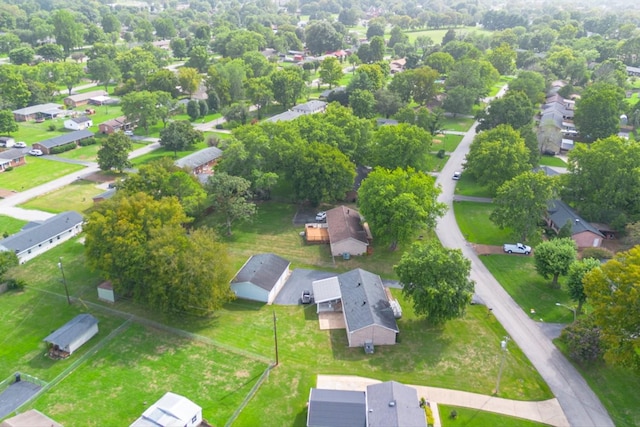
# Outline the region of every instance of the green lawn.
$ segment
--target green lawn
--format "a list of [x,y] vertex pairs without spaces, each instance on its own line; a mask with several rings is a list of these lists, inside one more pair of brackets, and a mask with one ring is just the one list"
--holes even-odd
[[18,191],[29,189],[85,168],[81,165],[71,164],[30,156],[26,159],[27,164],[16,168],[11,171],[0,174],[0,188]]
[[[34,143],[61,135],[67,132],[63,129],[62,122],[54,120],[49,120],[42,123],[37,123],[33,121],[25,122],[19,122],[19,130],[11,135],[16,141],[23,141],[30,145]],[[56,130],[52,131],[47,129],[52,122],[56,125]]]
[[512,231],[507,229],[501,230],[488,218],[495,207],[490,203],[460,201],[453,204],[456,220],[461,231],[466,240],[473,243],[489,245],[496,245],[500,246],[505,243],[513,240]]
[[485,197],[492,198],[493,196],[491,192],[485,187],[481,186],[467,174],[463,172],[459,180],[456,185],[455,193],[459,195],[479,197]]
[[80,212],[85,212],[94,205],[93,197],[106,191],[98,187],[94,182],[85,180],[78,180],[69,185],[54,191],[37,197],[19,206],[24,208],[41,210],[53,213],[60,213],[70,210],[74,210]]
[[138,167],[141,165],[149,163],[160,158],[169,157],[174,160],[182,158],[188,155],[207,147],[206,142],[204,141],[191,147],[187,150],[177,152],[177,156],[173,151],[166,150],[165,148],[161,147],[148,153],[138,157],[131,159],[132,167]]
[[28,222],[21,220],[15,218],[3,215],[0,215],[0,235],[10,235],[15,233],[21,230],[23,226]]
[[605,407],[616,426],[640,426],[640,407],[638,403],[638,391],[640,387],[640,375],[623,368],[607,366],[602,363],[583,366],[575,363],[569,358],[567,348],[560,340],[556,339],[554,342],[582,375]]
[[[556,306],[556,302],[570,306],[576,306],[570,299],[566,290],[562,288],[554,289],[550,286],[551,280],[545,279],[536,272],[534,262],[534,256],[514,255],[502,254],[500,255],[489,255],[480,257],[483,263],[519,306],[535,320],[550,323],[570,323],[573,319],[573,313],[568,309],[561,306]],[[561,277],[560,283],[564,282]],[[534,313],[530,312],[533,308]]]
[[[449,29],[439,29],[435,30],[429,30],[407,31],[403,32],[409,37],[409,42],[412,43],[420,36],[425,36],[429,37],[433,40],[436,45],[439,45],[442,41],[445,35]],[[467,34],[475,32],[488,34],[492,32],[491,31],[479,29],[475,27],[461,27],[457,28],[453,28],[457,35],[463,33]]]
[[540,156],[540,159],[539,164],[544,166],[561,167],[567,167],[567,165],[565,161],[558,157],[552,156],[543,156]]
[[468,131],[474,123],[474,118],[462,117],[459,116],[455,118],[451,117],[443,117],[441,128],[444,130],[464,132]]
[[[97,143],[92,145],[77,148],[57,155],[57,156],[70,159],[85,161],[89,162],[93,162],[97,161],[97,154],[101,147],[104,139],[103,135],[97,135]],[[139,142],[132,141],[133,143],[133,150],[146,146],[148,144]]]
[[439,134],[434,136],[432,142],[431,151],[437,151],[443,149],[447,152],[453,152],[457,147],[461,141],[463,137],[462,135],[446,134]]
[[514,78],[510,76],[501,76],[498,82],[493,85],[490,90],[488,96],[491,97],[496,96],[499,91]]
[[[546,426],[548,425],[524,419],[507,416],[475,409],[445,405],[438,405],[438,409],[440,416],[442,427],[484,427],[489,426],[512,427],[529,427]],[[450,414],[454,409],[457,413],[457,419],[450,418]]]

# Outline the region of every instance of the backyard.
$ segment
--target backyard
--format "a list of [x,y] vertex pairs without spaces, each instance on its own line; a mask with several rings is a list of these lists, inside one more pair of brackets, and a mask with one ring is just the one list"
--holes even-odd
[[77,180],[69,185],[30,200],[19,207],[30,209],[35,209],[53,213],[59,213],[71,210],[81,212],[85,212],[94,205],[93,197],[106,191],[104,188],[98,187],[96,183],[88,180]]

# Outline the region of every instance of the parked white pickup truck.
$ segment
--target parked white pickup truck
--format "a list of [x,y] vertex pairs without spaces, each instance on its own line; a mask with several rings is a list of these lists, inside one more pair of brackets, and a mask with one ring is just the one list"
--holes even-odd
[[510,254],[512,253],[516,253],[523,254],[527,255],[531,253],[531,247],[523,244],[522,243],[519,243],[515,244],[504,244],[503,251]]

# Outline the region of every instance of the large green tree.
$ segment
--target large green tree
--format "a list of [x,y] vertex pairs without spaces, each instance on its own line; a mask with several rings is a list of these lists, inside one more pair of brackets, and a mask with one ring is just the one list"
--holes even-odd
[[305,33],[306,45],[312,54],[319,55],[323,54],[326,52],[337,50],[342,47],[342,35],[327,21],[317,21],[312,23],[305,28]]
[[474,292],[474,283],[469,277],[471,262],[463,256],[461,250],[443,248],[437,240],[432,240],[427,243],[415,243],[410,250],[404,253],[401,259],[394,269],[403,286],[403,293],[411,299],[416,314],[422,315],[432,324],[441,324],[448,320],[463,316]]
[[468,174],[475,178],[480,185],[485,186],[493,193],[504,183],[522,173],[531,169],[529,162],[529,153],[523,138],[510,125],[500,125],[493,129],[481,133],[476,136],[467,155],[464,167]]
[[330,89],[335,85],[337,85],[343,76],[342,66],[336,57],[330,56],[324,59],[320,64],[319,72],[321,81],[324,84],[328,84]]
[[10,110],[0,110],[0,133],[9,135],[14,132],[18,132],[19,128],[18,124],[15,120],[13,114]]
[[182,67],[178,69],[177,78],[180,85],[183,91],[184,92],[188,93],[190,97],[196,92],[202,80],[202,77],[197,69],[188,67]]
[[56,41],[56,43],[62,46],[66,55],[68,56],[71,50],[81,45],[83,41],[83,27],[81,23],[74,14],[74,13],[66,9],[60,9],[51,14],[51,22],[54,28],[53,30]]
[[600,267],[591,270],[583,277],[584,289],[592,307],[595,322],[601,331],[601,337],[606,346],[605,359],[608,363],[631,367],[637,371],[640,369],[640,282],[637,278],[640,273],[640,246],[636,246],[628,251],[617,254],[615,258],[607,262]]
[[441,189],[435,185],[435,179],[424,173],[411,168],[390,170],[382,168],[375,168],[362,183],[358,193],[358,203],[362,214],[370,225],[374,237],[382,243],[390,244],[391,250],[395,249],[398,243],[405,243],[411,240],[418,230],[435,227],[436,219],[445,213],[445,205],[436,201]]
[[131,167],[131,163],[128,158],[129,152],[134,148],[130,138],[121,132],[115,132],[107,137],[103,142],[97,154],[97,161],[101,170],[108,171],[115,169],[121,172],[126,168]]
[[547,211],[547,202],[552,199],[555,191],[555,180],[542,172],[535,173],[530,171],[526,171],[501,185],[498,189],[493,203],[495,208],[491,214],[490,218],[498,227],[511,229],[518,237],[520,241],[525,242],[534,237],[538,228],[538,223]]
[[122,111],[129,121],[137,123],[137,125],[142,127],[148,136],[149,131],[149,127],[157,123],[160,117],[157,106],[158,104],[158,97],[156,92],[151,92],[142,90],[144,91],[134,92],[130,93],[122,97],[121,102]]
[[599,268],[601,264],[599,260],[592,258],[582,258],[584,259],[574,261],[570,266],[567,275],[566,284],[570,298],[578,304],[576,310],[577,314],[581,313],[583,305],[586,302],[587,296],[584,289],[584,276],[590,271],[596,268]]
[[296,69],[287,68],[287,69],[276,71],[271,76],[274,100],[280,104],[286,109],[294,105],[302,93],[304,82],[300,73]]
[[492,129],[501,124],[507,124],[516,129],[526,126],[532,121],[535,111],[530,100],[524,92],[509,90],[505,96],[492,101],[487,110],[482,110],[477,117],[480,123],[477,127],[477,131]]
[[121,75],[118,67],[112,59],[105,57],[99,57],[88,62],[87,65],[88,72],[92,79],[98,81],[104,85],[105,91],[108,90],[108,86],[113,80],[117,80]]
[[256,205],[251,201],[252,195],[250,190],[251,182],[241,177],[232,176],[224,172],[217,172],[210,176],[205,186],[211,206],[223,219],[227,235],[232,235],[232,223],[239,221],[248,221],[257,211]]
[[508,85],[510,91],[519,91],[525,93],[533,105],[538,105],[544,100],[545,82],[544,77],[540,73],[533,71],[521,71],[516,78],[510,81]]
[[605,138],[617,134],[619,127],[619,117],[621,110],[621,103],[625,97],[623,89],[615,85],[604,83],[597,83],[585,89],[575,106],[574,121],[582,137],[589,142]]
[[409,167],[423,171],[426,169],[431,145],[431,134],[423,129],[417,126],[405,123],[401,123],[395,126],[382,126],[375,133],[373,139],[371,148],[373,161],[372,165],[392,169],[405,167]]
[[570,237],[560,238],[544,241],[535,248],[534,259],[536,271],[546,279],[552,278],[551,286],[555,288],[559,287],[558,282],[559,276],[567,274],[572,263],[576,260],[577,252],[577,247],[575,242]]
[[160,145],[166,149],[174,152],[174,157],[177,157],[177,152],[184,150],[204,140],[203,132],[194,129],[190,122],[186,120],[178,121],[170,122],[167,127],[160,131]]

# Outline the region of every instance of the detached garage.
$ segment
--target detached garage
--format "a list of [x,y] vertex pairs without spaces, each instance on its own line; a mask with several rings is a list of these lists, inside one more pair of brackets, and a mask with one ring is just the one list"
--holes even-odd
[[245,299],[263,302],[271,304],[286,281],[290,273],[290,262],[287,260],[274,254],[269,253],[255,255],[250,258],[238,272],[231,282],[231,288],[237,297]]
[[69,356],[95,335],[98,333],[98,320],[91,315],[85,313],[77,316],[44,339],[48,346],[50,356],[54,358],[65,358]]

